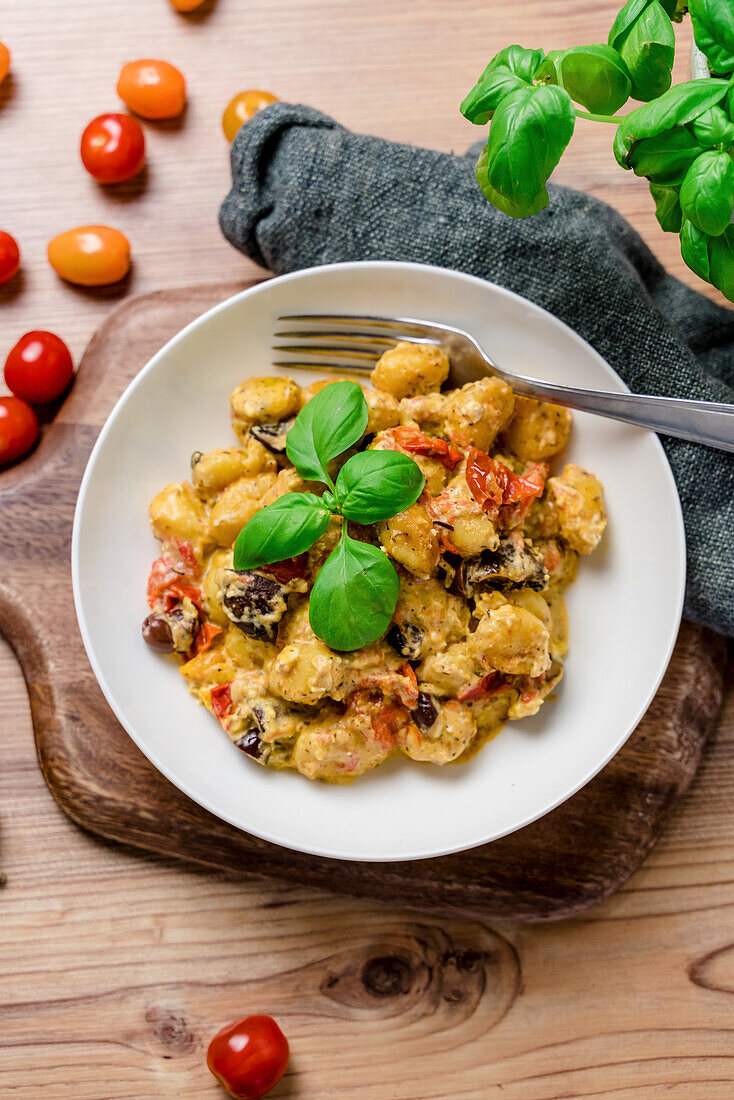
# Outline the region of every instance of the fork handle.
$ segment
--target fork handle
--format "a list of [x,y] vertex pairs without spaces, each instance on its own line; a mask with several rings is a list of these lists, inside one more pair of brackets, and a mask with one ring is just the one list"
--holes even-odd
[[658,433],[707,445],[725,451],[734,452],[734,405],[723,403],[665,397],[615,393],[571,388],[513,375],[505,379],[516,392],[524,396],[539,398],[574,409],[592,413],[652,430]]

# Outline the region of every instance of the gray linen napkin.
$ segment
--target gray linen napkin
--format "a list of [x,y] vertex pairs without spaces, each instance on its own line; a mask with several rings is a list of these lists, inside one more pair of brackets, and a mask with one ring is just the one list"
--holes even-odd
[[[220,209],[220,225],[228,240],[252,259],[275,273],[346,260],[410,260],[459,270],[494,281],[530,299],[563,320],[596,348],[635,392],[734,402],[734,312],[718,306],[668,275],[633,229],[609,206],[582,193],[552,185],[550,206],[535,217],[515,221],[487,204],[474,180],[474,154],[459,157],[352,133],[313,108],[278,103],[266,109],[241,128],[231,150],[233,187]],[[680,441],[663,439],[681,497],[687,540],[688,572],[684,616],[734,636],[734,455]]]

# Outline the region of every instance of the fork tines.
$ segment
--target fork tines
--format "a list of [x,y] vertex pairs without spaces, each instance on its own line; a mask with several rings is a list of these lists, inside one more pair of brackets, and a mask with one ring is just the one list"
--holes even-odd
[[295,358],[274,360],[273,366],[325,371],[369,371],[385,351],[400,341],[430,344],[429,327],[412,319],[343,315],[303,314],[279,316],[278,321],[284,323],[345,326],[342,328],[300,328],[277,331],[274,337],[290,342],[273,344],[273,353],[287,353]]

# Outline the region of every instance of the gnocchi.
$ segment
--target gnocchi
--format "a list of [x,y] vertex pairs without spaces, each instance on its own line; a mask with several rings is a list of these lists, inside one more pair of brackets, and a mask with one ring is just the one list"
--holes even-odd
[[394,562],[401,588],[386,635],[366,647],[345,653],[331,650],[311,628],[309,594],[320,569],[340,538],[345,518],[337,513],[311,548],[293,559],[238,572],[233,567],[233,544],[243,526],[262,508],[292,492],[324,493],[324,485],[305,482],[287,457],[286,438],[298,413],[329,381],[317,381],[304,388],[288,377],[249,378],[236,388],[230,399],[235,444],[192,455],[191,482],[169,483],[150,502],[150,521],[162,553],[151,569],[144,637],[153,647],[172,653],[191,692],[213,715],[238,750],[263,767],[295,770],[307,778],[345,784],[396,755],[436,767],[467,761],[508,722],[536,713],[561,679],[570,637],[563,591],[574,579],[579,559],[598,547],[607,522],[600,480],[574,463],[549,477],[550,463],[567,444],[572,418],[566,409],[518,396],[498,377],[485,377],[457,389],[446,388],[451,363],[442,347],[404,341],[385,351],[372,372],[373,389],[363,389],[369,415],[363,438],[328,466],[333,479],[349,455],[366,448],[402,451],[415,460],[424,476],[423,491],[414,504],[388,519],[365,527],[349,521],[349,534],[383,551]]

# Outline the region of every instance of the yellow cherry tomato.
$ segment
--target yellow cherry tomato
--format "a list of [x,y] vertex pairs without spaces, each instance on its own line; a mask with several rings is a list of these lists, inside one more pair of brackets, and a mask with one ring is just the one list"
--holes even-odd
[[126,275],[130,267],[130,246],[128,240],[120,231],[106,226],[88,225],[75,228],[60,234],[50,241],[47,249],[49,262],[60,277],[72,283],[88,287],[108,285],[119,281]]
[[118,94],[130,110],[142,117],[151,120],[162,120],[176,117],[183,111],[186,100],[186,87],[183,75],[177,68],[165,61],[153,59],[143,59],[125,64],[121,71],[117,86]]
[[10,68],[10,53],[8,49],[4,44],[0,42],[0,84],[4,80],[8,73]]
[[170,0],[173,7],[180,12],[189,12],[194,10],[202,4],[205,0]]
[[227,141],[233,141],[241,126],[257,113],[272,103],[279,101],[277,97],[268,92],[259,90],[247,90],[237,94],[230,102],[224,112],[222,119],[222,125]]

